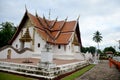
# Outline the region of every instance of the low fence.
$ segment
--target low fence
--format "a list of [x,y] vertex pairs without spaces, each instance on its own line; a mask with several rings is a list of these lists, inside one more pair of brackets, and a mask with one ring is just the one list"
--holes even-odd
[[112,67],[113,63],[120,72],[120,57],[113,57],[113,59],[109,59],[109,63],[110,67]]
[[85,61],[78,62],[67,64],[55,66],[54,68],[45,69],[47,68],[42,68],[38,66],[25,64],[20,64],[16,63],[6,62],[0,61],[0,70],[4,71],[8,71],[14,73],[25,75],[30,76],[43,78],[48,79],[52,79],[62,74],[64,74],[75,70],[83,67],[87,65],[89,64]]

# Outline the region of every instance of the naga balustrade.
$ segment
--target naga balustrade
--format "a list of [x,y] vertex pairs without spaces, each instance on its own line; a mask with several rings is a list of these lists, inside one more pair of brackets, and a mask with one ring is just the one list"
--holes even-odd
[[109,66],[112,67],[112,65],[115,65],[118,70],[120,71],[120,57],[113,57],[113,60],[111,57],[109,60]]

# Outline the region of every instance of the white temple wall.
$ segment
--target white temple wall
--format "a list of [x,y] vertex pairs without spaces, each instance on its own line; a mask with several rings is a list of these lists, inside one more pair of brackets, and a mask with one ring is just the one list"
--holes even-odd
[[8,49],[7,49],[0,51],[0,59],[7,59],[7,53]]
[[35,34],[35,38],[34,43],[35,41],[34,46],[34,50],[33,57],[38,58],[40,58],[40,55],[42,50],[45,46],[46,43],[40,36],[36,31]]
[[21,54],[14,52],[11,54],[11,58],[31,58],[32,56],[32,52],[30,51],[25,51],[25,52]]
[[52,50],[55,55],[71,55],[71,46],[69,45],[60,45],[60,47],[59,49],[59,45],[53,45],[53,46]]
[[17,49],[20,49],[21,43],[20,45],[20,40],[19,40],[21,36],[20,33],[13,42],[12,45],[12,46]]
[[16,52],[16,51],[11,48],[7,48],[1,51],[0,52],[0,59],[7,59],[8,57],[7,58],[9,49],[10,51],[10,57],[11,59],[18,58],[31,58],[32,56],[32,52],[30,51],[25,51],[25,52],[21,54]]
[[72,54],[72,49],[71,51],[72,47],[70,42],[66,47],[66,54]]
[[[64,45],[59,45],[59,46],[57,45],[53,45],[53,46],[52,50],[54,54],[61,54],[65,52],[64,47]],[[58,47],[60,46],[60,48]]]
[[79,52],[81,52],[79,50],[79,46],[72,46],[71,42],[67,45],[60,45],[60,48],[58,47],[59,45],[53,45],[53,46],[52,50],[55,55],[61,55],[59,54],[63,55],[61,54],[66,55],[73,55],[74,52],[73,51],[74,48],[74,51]]
[[75,46],[74,44],[73,48],[75,53],[81,52],[80,51],[79,46]]
[[[36,52],[41,52],[41,51],[44,47],[46,43],[40,36],[39,34],[35,33],[35,37],[34,50]],[[40,46],[37,45],[41,44],[40,45]]]

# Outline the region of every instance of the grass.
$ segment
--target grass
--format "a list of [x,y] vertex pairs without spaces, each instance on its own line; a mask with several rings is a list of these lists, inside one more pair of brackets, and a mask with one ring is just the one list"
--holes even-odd
[[78,71],[73,73],[70,75],[63,78],[62,80],[74,80],[76,78],[80,76],[95,66],[95,65],[92,64]]
[[30,78],[26,77],[13,74],[2,72],[0,72],[0,80],[33,80],[33,78]]

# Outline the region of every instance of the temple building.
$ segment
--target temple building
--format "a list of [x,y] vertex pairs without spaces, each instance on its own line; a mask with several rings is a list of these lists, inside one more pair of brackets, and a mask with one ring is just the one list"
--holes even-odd
[[26,11],[18,27],[16,32],[12,38],[9,42],[9,45],[3,46],[5,47],[0,48],[0,70],[22,75],[26,75],[31,77],[35,77],[41,80],[48,79],[48,80],[52,80],[56,78],[60,78],[60,76],[67,74],[65,73],[70,73],[77,70],[90,64],[88,60],[93,58],[92,57],[89,53],[83,55],[83,53],[81,53],[81,47],[82,47],[80,31],[79,26],[79,16],[78,19],[72,21],[68,21],[67,18],[64,20],[58,21],[58,19],[52,20],[45,18],[45,16],[41,17],[39,17],[37,13],[34,15],[33,15],[26,10]]
[[67,17],[65,20],[58,21],[57,17],[55,20],[50,20],[46,18],[44,17],[46,16],[40,17],[37,14],[37,12],[35,16],[30,13],[26,10],[26,11],[20,23],[16,32],[10,41],[9,40],[9,45],[5,46],[4,47],[0,49],[0,59],[4,59],[21,58],[28,58],[26,57],[33,58],[41,58],[41,54],[46,44],[49,44],[51,48],[50,50],[53,54],[53,58],[56,59],[65,59],[69,60],[76,59],[82,59],[84,58],[80,58],[81,54],[80,50],[82,46],[81,39],[80,31],[79,26],[79,19],[77,19],[73,21],[67,21]]

